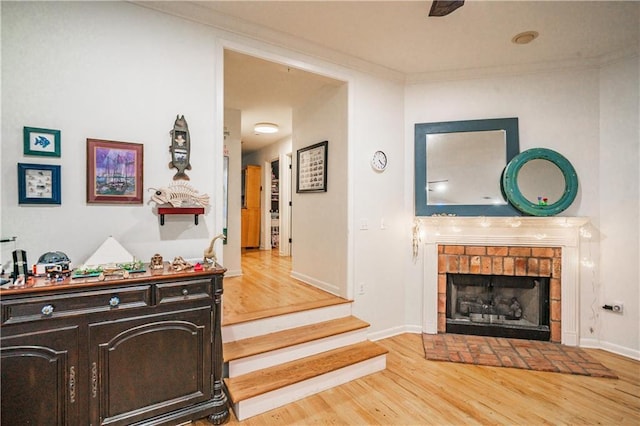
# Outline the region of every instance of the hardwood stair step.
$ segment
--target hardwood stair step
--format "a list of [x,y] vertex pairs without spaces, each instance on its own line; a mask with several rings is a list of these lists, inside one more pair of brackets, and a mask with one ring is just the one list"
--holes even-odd
[[370,341],[365,341],[318,354],[298,360],[289,362],[236,377],[224,379],[231,401],[236,404],[242,401],[304,381],[320,376],[324,374],[386,354],[389,351]]
[[298,310],[264,318],[222,326],[222,342],[224,343],[241,340],[262,335],[281,331],[311,324],[344,317],[351,315],[352,302],[342,299],[341,303],[334,303],[302,310]]
[[240,340],[223,344],[223,350],[224,362],[227,362],[297,345],[340,334],[369,327],[368,323],[352,316],[336,319],[272,333]]

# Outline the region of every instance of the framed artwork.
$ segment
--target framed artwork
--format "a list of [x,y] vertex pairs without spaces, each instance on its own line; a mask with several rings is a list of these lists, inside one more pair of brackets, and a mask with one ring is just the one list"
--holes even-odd
[[56,157],[61,157],[61,143],[60,138],[61,134],[60,130],[55,130],[40,128],[28,127],[24,127],[23,131],[24,149],[24,155],[32,155]]
[[313,192],[327,192],[327,169],[328,147],[328,141],[325,141],[297,150],[297,167],[296,182],[297,186],[296,193]]
[[57,165],[34,164],[18,163],[18,188],[19,204],[61,204],[61,167]]
[[142,204],[143,198],[143,144],[91,139],[87,139],[87,203],[109,203]]

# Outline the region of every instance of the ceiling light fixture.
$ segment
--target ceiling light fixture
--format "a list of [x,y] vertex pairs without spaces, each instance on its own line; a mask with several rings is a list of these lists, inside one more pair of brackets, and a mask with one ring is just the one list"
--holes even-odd
[[260,122],[262,123],[257,123],[254,127],[254,131],[258,133],[269,133],[267,134],[279,132],[278,131],[279,128],[277,124],[265,122]]
[[531,42],[539,36],[539,33],[535,31],[527,31],[518,34],[513,37],[511,41],[516,44],[521,44],[519,45],[527,44]]

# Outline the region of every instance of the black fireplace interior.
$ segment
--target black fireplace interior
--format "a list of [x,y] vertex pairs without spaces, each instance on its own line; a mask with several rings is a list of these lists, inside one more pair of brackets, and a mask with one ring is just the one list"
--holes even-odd
[[453,333],[550,341],[549,312],[549,277],[480,275],[468,274],[447,274],[446,333]]

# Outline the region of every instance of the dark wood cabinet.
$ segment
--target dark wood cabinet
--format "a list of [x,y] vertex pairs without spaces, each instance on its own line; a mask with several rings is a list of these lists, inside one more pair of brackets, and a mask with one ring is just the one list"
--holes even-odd
[[223,268],[212,268],[208,271],[188,273],[145,273],[141,276],[98,283],[70,281],[67,285],[33,287],[0,292],[2,320],[0,343],[2,425],[36,424],[41,425],[97,425],[174,424],[207,417],[211,423],[220,424],[228,420],[229,412],[222,382],[222,350],[220,327]]

